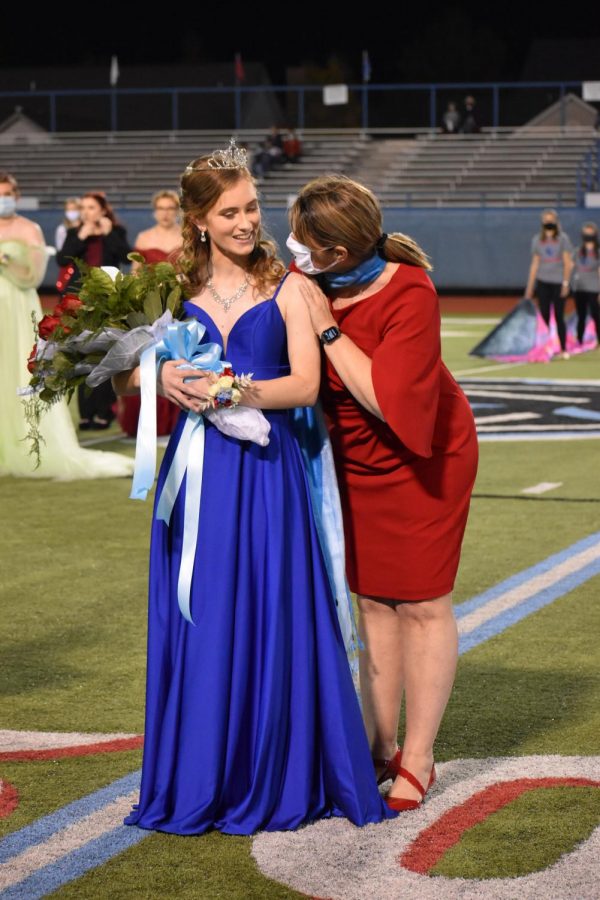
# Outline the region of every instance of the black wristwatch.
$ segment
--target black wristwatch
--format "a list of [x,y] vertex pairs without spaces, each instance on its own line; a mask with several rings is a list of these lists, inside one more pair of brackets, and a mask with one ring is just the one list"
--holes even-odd
[[340,337],[341,337],[342,333],[338,327],[334,325],[328,328],[321,333],[319,337],[321,344],[327,345],[332,343]]

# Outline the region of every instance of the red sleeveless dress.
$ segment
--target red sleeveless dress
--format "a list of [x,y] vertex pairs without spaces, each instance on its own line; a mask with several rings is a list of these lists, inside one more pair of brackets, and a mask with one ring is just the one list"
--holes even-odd
[[340,487],[345,531],[347,574],[351,590],[367,596],[413,601],[436,598],[450,592],[454,584],[478,461],[478,446],[473,415],[466,397],[441,360],[439,300],[425,269],[401,263],[389,282],[381,290],[341,310],[331,310],[340,328],[372,359],[373,385],[385,422],[368,412],[352,397],[327,358],[324,362],[321,395],[330,433]]
[[[139,396],[124,396],[117,399],[117,419],[121,428],[129,436],[134,438],[137,434],[137,430],[141,401]],[[163,397],[157,395],[157,434],[162,436],[171,434],[175,426],[181,410],[175,404]],[[142,255],[147,263],[154,263],[168,260],[169,254],[158,248],[142,249],[135,247],[134,251]]]

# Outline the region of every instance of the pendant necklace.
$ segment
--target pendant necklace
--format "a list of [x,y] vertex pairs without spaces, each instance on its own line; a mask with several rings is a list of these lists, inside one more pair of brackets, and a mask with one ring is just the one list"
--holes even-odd
[[247,276],[245,276],[243,282],[234,294],[229,297],[221,297],[215,288],[210,277],[207,281],[206,285],[210,291],[213,298],[217,303],[223,307],[225,312],[228,312],[232,304],[240,298],[246,290],[249,283]]

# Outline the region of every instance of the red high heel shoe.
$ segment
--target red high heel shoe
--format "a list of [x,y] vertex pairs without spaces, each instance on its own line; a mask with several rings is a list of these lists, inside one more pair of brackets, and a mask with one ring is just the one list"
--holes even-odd
[[387,804],[392,810],[399,811],[413,810],[419,807],[422,803],[428,791],[434,783],[436,779],[435,765],[432,766],[427,788],[423,787],[413,774],[401,766],[399,767],[398,774],[403,777],[413,786],[418,790],[421,795],[421,799],[419,800],[395,797],[386,794],[385,800]]
[[390,779],[395,779],[399,773],[401,765],[402,748],[398,748],[393,757],[389,758],[373,758],[373,763],[376,768],[379,768],[383,766],[383,770],[377,779],[377,784],[379,785]]

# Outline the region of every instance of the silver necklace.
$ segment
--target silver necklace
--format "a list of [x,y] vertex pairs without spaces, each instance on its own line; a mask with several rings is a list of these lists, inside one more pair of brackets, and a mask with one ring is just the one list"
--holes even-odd
[[207,286],[216,302],[223,307],[225,312],[229,310],[232,304],[238,300],[244,293],[249,283],[247,276],[244,276],[244,281],[234,294],[229,297],[221,297],[215,288],[210,277],[207,281]]

